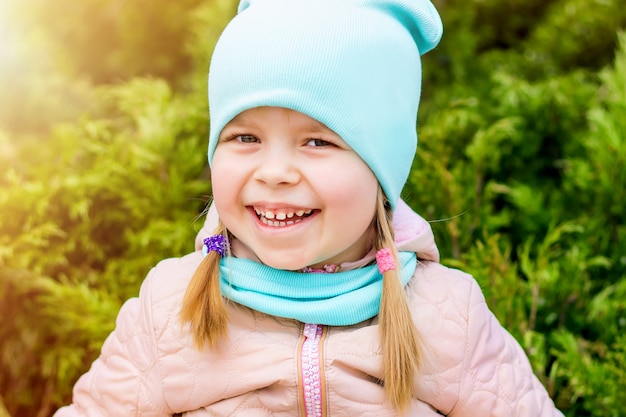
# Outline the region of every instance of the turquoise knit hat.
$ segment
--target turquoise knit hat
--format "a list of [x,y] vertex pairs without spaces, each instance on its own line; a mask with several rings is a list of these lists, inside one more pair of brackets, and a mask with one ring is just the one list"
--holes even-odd
[[436,46],[442,34],[442,23],[436,10],[429,0],[242,0],[238,14],[224,30],[214,50],[209,73],[209,101],[211,122],[208,156],[211,163],[219,135],[226,124],[243,111],[260,106],[276,106],[296,110],[323,123],[348,143],[370,167],[394,207],[408,176],[417,145],[416,121],[421,89],[421,67],[420,56]]

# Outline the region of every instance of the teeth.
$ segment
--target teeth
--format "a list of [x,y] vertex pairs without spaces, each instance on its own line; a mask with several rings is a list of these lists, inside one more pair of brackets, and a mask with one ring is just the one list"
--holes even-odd
[[264,217],[261,217],[260,219],[262,223],[263,223],[268,226],[273,227],[283,227],[288,225],[292,225],[296,223],[298,223],[302,221],[302,219],[296,219],[298,220],[283,222],[285,221],[277,221],[269,220]]
[[261,222],[272,227],[278,227],[290,225],[300,222],[303,216],[311,214],[313,211],[312,209],[291,211],[287,212],[283,211],[277,211],[255,208],[254,209]]
[[261,215],[260,220],[260,221],[266,225],[272,227],[278,227],[292,225],[298,223],[302,221],[303,220],[299,218],[294,220],[284,221],[279,221],[267,219],[266,217],[262,216]]

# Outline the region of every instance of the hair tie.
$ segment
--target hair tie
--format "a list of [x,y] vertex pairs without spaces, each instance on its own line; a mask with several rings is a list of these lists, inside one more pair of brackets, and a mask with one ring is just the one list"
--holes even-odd
[[377,251],[376,255],[376,259],[378,266],[379,271],[383,274],[388,271],[395,269],[395,263],[390,249],[384,248]]
[[203,241],[204,244],[202,248],[202,252],[205,257],[209,252],[214,251],[218,253],[223,258],[226,254],[227,248],[229,243],[227,239],[221,234],[217,234],[206,238]]

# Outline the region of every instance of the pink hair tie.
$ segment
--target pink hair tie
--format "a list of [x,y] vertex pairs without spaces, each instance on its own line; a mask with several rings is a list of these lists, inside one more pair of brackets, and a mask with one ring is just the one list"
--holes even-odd
[[389,248],[384,248],[377,251],[376,256],[376,260],[378,265],[379,271],[383,274],[388,271],[395,269],[395,264],[394,259],[391,252]]

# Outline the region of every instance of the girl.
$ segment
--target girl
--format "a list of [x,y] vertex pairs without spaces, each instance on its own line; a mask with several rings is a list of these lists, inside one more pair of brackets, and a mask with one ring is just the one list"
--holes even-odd
[[162,261],[148,276],[137,299],[129,300],[120,311],[116,329],[104,344],[101,356],[74,387],[74,403],[58,411],[56,416],[421,416],[561,416],[530,368],[522,349],[489,312],[479,287],[469,275],[441,266],[429,225],[398,198],[409,173],[417,142],[415,127],[421,84],[420,56],[438,44],[442,29],[440,18],[429,0],[242,0],[238,14],[222,34],[212,58],[209,80],[211,123],[209,147],[214,203],[198,239],[198,251],[182,258]]

